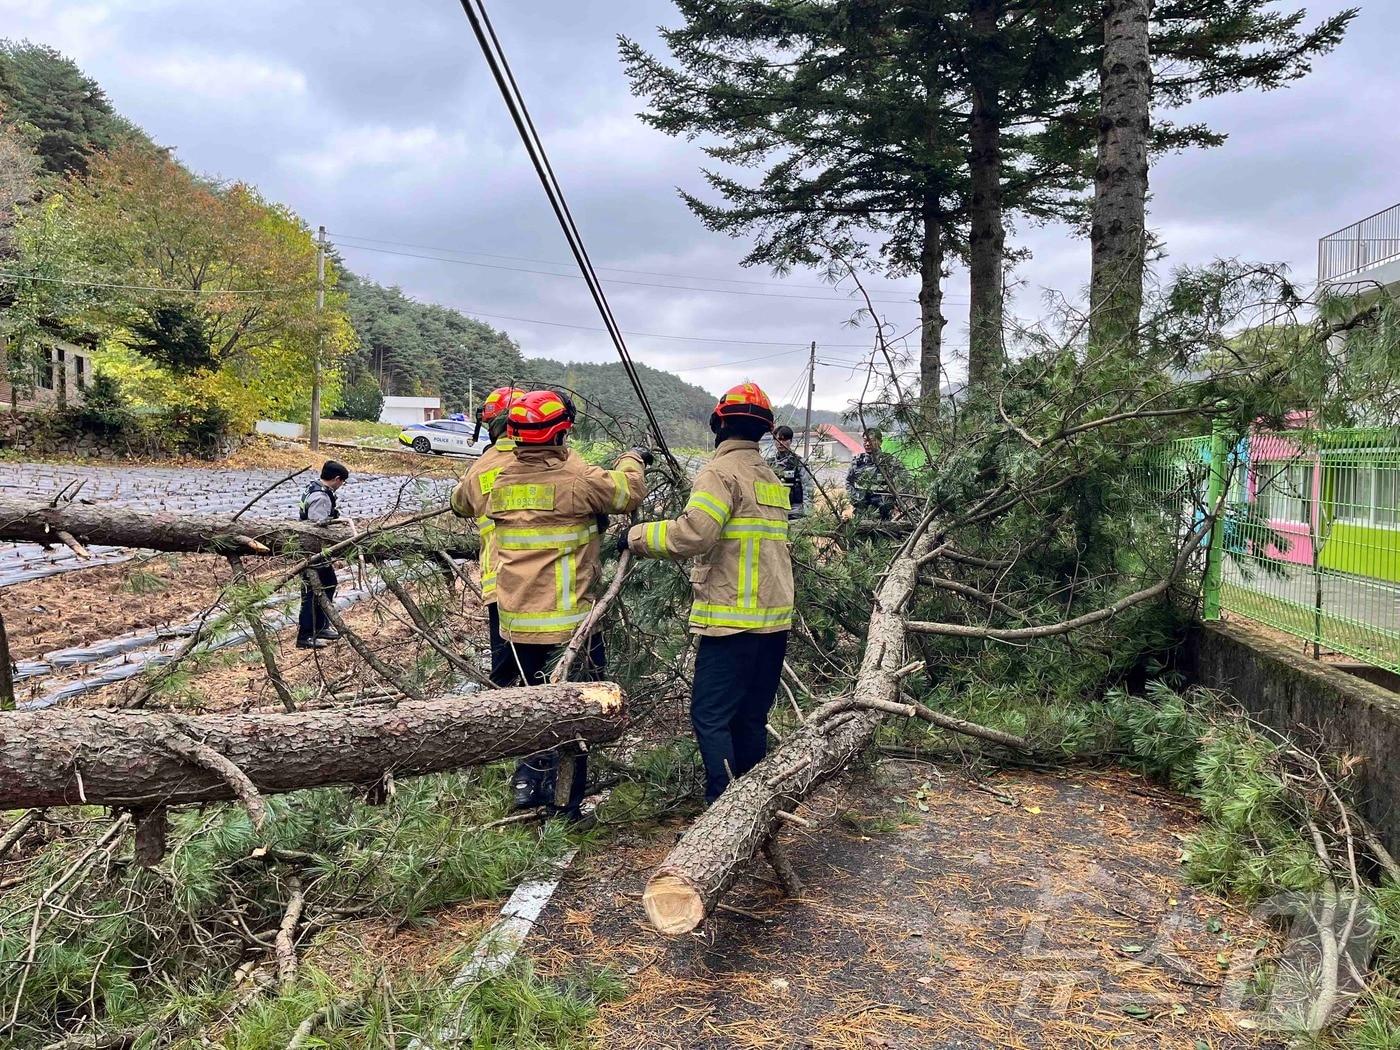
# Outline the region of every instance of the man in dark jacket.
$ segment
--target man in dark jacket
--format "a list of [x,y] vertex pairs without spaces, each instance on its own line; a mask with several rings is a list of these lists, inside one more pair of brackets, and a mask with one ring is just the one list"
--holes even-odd
[[769,460],[769,465],[782,483],[788,488],[790,503],[789,518],[799,518],[805,516],[803,477],[804,465],[792,445],[794,433],[790,426],[784,425],[776,428],[774,435],[774,449]]
[[[322,466],[319,479],[309,484],[300,502],[300,520],[324,526],[338,519],[337,492],[348,478],[350,472],[343,464],[329,459]],[[301,599],[296,646],[301,649],[317,649],[339,639],[340,635],[330,624],[308,579],[304,578],[301,588]],[[308,574],[314,572],[328,602],[334,601],[337,579],[334,565],[328,560],[318,560],[307,570]]]

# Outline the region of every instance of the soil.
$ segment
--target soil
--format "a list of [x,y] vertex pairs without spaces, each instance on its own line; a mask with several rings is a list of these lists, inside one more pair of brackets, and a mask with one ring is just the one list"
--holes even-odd
[[818,825],[782,840],[806,887],[800,900],[784,900],[765,865],[757,865],[695,934],[668,939],[650,929],[640,902],[644,881],[673,845],[677,824],[587,857],[570,873],[525,947],[543,972],[560,976],[589,965],[623,972],[631,989],[623,1000],[603,1006],[592,1034],[600,1047],[686,1050],[995,1047],[1248,1047],[1269,1045],[1249,1018],[1224,1006],[1238,971],[1273,942],[1269,929],[1224,901],[1187,885],[1180,870],[1181,842],[1197,823],[1190,804],[1123,772],[1007,773],[991,782],[996,795],[974,790],[960,773],[895,760],[819,794],[803,812]]
[[291,442],[274,442],[260,437],[251,441],[226,456],[213,460],[187,456],[123,456],[95,461],[72,456],[49,456],[29,457],[32,461],[50,464],[99,465],[131,465],[175,467],[197,470],[229,470],[268,468],[290,471],[302,466],[317,467],[327,459],[335,459],[345,464],[353,472],[460,476],[469,464],[466,460],[440,456],[422,455],[407,450],[389,449],[369,451],[325,443],[319,452],[313,453],[307,445]]
[[12,655],[15,660],[37,659],[51,650],[87,645],[138,631],[188,623],[212,603],[230,575],[226,561],[213,555],[146,555],[129,562],[74,571],[11,586],[0,591]]
[[[255,645],[248,643],[212,653],[194,661],[173,692],[152,698],[147,707],[175,706],[187,712],[232,710],[281,705],[271,685]],[[295,691],[304,686],[308,695],[324,685],[344,693],[388,687],[344,639],[317,651],[296,649],[294,623],[274,635],[278,665],[285,682]],[[384,664],[408,677],[419,657],[430,651],[409,624],[404,612],[387,592],[362,599],[340,613],[349,627]],[[462,652],[485,649],[485,614],[473,595],[458,587],[456,605],[439,620],[438,638]],[[84,693],[67,701],[70,706],[117,706],[136,686],[137,678]],[[18,683],[36,695],[45,694],[68,681],[93,673],[91,667],[76,667],[61,673]],[[295,600],[283,609],[295,615]],[[195,617],[208,605],[199,605]]]

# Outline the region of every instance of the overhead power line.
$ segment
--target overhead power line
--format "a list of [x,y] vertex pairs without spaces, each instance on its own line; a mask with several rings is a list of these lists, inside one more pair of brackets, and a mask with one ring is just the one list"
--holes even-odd
[[679,476],[684,472],[672,453],[631,358],[620,328],[616,321],[540,139],[488,16],[483,0],[461,0],[461,4],[524,146],[615,347],[649,423],[651,432],[659,450]]
[[[554,266],[566,265],[555,261],[499,255],[489,253],[411,244],[344,234],[332,234],[338,247],[405,257],[521,273],[581,279],[578,273],[558,273],[455,258],[443,258],[444,255],[477,255],[511,261]],[[609,277],[611,283],[635,286],[753,296],[761,296],[861,304],[865,300],[854,297],[857,293],[853,289],[849,297],[829,295],[817,296],[779,292],[762,292],[733,289],[690,288],[684,286]],[[791,287],[816,288],[824,286],[786,285],[777,282],[740,281],[732,279],[686,274],[604,267],[599,269],[614,272],[717,283],[736,283],[766,287]],[[437,255],[425,255],[414,252],[345,242],[349,240],[372,242],[441,253]],[[871,298],[873,303],[891,305],[906,305],[914,301],[912,292],[908,298]]]

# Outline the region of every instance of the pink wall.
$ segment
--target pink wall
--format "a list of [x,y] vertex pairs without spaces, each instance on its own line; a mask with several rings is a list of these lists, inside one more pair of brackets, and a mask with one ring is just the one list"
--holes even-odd
[[[1274,519],[1270,519],[1270,528],[1291,541],[1289,548],[1285,551],[1270,543],[1264,552],[1266,556],[1291,563],[1311,565],[1313,561],[1312,532],[1321,530],[1317,516],[1320,505],[1322,472],[1319,468],[1320,461],[1316,452],[1308,453],[1293,438],[1273,432],[1253,431],[1249,439],[1249,459],[1248,494],[1251,501],[1255,500],[1259,465],[1283,462],[1311,463],[1313,467],[1311,482],[1310,504],[1313,520],[1311,530],[1307,523]],[[1306,422],[1306,418],[1299,418],[1300,424]]]

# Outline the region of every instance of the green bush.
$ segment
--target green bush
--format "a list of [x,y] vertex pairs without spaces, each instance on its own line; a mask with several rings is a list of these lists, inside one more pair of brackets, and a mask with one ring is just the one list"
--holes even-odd
[[333,413],[335,418],[369,421],[378,421],[383,406],[384,396],[377,382],[369,372],[364,371],[351,383],[345,388],[341,403]]
[[81,430],[109,436],[133,433],[138,427],[138,420],[115,378],[105,371],[98,370],[84,392],[82,403],[73,411],[74,422]]

